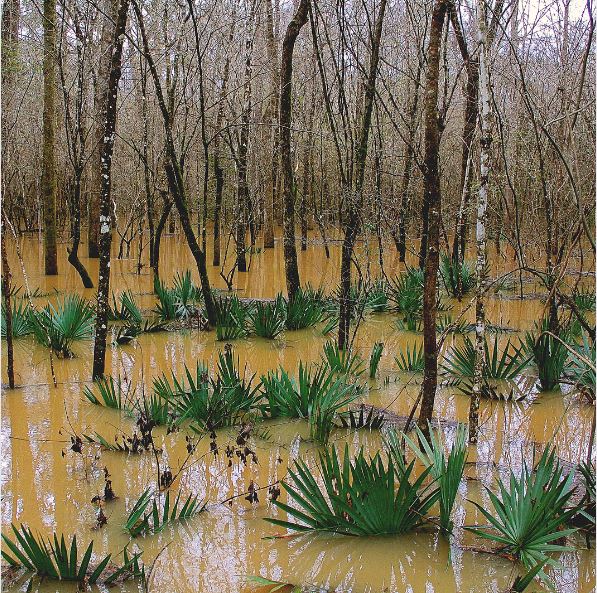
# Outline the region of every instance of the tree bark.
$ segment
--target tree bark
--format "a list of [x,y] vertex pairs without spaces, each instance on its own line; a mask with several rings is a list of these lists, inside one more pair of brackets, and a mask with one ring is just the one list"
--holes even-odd
[[265,0],[266,14],[266,46],[267,58],[270,65],[271,89],[271,97],[268,109],[268,120],[270,125],[271,151],[271,165],[269,169],[269,178],[264,200],[264,248],[274,248],[274,214],[278,176],[279,157],[278,152],[279,134],[277,108],[279,103],[280,85],[277,44],[274,29],[272,0]]
[[364,106],[360,133],[356,149],[355,162],[356,167],[354,192],[345,192],[345,197],[348,201],[348,211],[341,257],[341,286],[338,339],[338,346],[342,351],[348,346],[352,308],[350,300],[351,274],[351,263],[353,250],[360,227],[363,202],[363,190],[368,147],[368,139],[371,126],[380,48],[383,22],[386,6],[386,0],[381,0],[379,10],[371,43],[371,53],[368,73],[364,93]]
[[56,115],[55,99],[56,89],[56,13],[55,0],[44,0],[43,11],[44,48],[43,67],[43,85],[44,89],[43,112],[43,145],[41,189],[43,204],[45,275],[58,275],[56,224],[56,192],[55,137]]
[[88,217],[88,258],[99,258],[99,229],[101,178],[101,150],[103,142],[104,124],[104,101],[106,93],[106,85],[108,80],[111,56],[113,52],[113,36],[114,26],[117,16],[118,5],[117,0],[103,0],[101,12],[103,19],[98,51],[99,55],[96,87],[94,97],[95,122],[93,140],[94,145],[93,149],[94,154],[91,160],[91,176]]
[[469,411],[469,443],[476,443],[478,439],[479,409],[485,362],[485,313],[484,302],[486,281],[485,270],[487,261],[486,244],[486,225],[489,185],[490,159],[490,151],[492,139],[491,122],[490,81],[489,77],[487,19],[485,0],[479,0],[478,4],[479,24],[479,55],[480,127],[481,131],[480,146],[480,179],[477,206],[476,239],[477,256],[476,261],[476,273],[477,283],[476,290],[475,359],[473,383],[473,387]]
[[284,187],[283,191],[284,207],[284,256],[288,297],[291,301],[300,289],[300,281],[297,258],[295,235],[295,214],[294,210],[295,190],[293,175],[291,153],[291,133],[292,111],[291,103],[292,91],[292,63],[295,43],[302,27],[306,24],[310,7],[310,0],[301,0],[296,12],[289,24],[283,41],[281,65],[279,122],[280,136],[280,149]]
[[166,104],[159,76],[154,61],[150,52],[142,13],[137,0],[131,0],[138,22],[143,45],[143,52],[150,69],[164,126],[167,161],[165,165],[165,171],[167,176],[169,187],[179,214],[182,227],[188,244],[197,266],[199,274],[208,322],[213,327],[216,323],[216,311],[208,275],[205,252],[201,250],[193,230],[188,210],[183,178],[181,168],[181,162],[177,155],[173,137],[171,114]]
[[129,0],[120,0],[114,32],[113,48],[110,60],[109,74],[103,110],[105,122],[103,140],[100,153],[101,173],[99,227],[100,238],[99,243],[99,271],[93,367],[93,381],[104,375],[107,334],[107,321],[110,275],[110,262],[112,235],[111,189],[111,168],[115,137],[116,115],[118,86],[121,74],[122,50],[126,27]]
[[448,0],[436,0],[433,8],[427,57],[426,89],[424,106],[425,122],[425,156],[423,165],[424,171],[424,205],[428,212],[428,228],[427,247],[424,265],[425,274],[423,304],[424,360],[425,358],[421,406],[419,417],[419,425],[424,432],[428,433],[428,423],[432,417],[437,384],[437,358],[438,354],[436,340],[437,292],[437,278],[439,263],[439,244],[441,213],[441,201],[439,172],[438,168],[440,135],[439,127],[438,100],[440,49],[445,18],[448,5]]
[[1,247],[2,271],[2,292],[4,300],[5,309],[4,313],[7,345],[7,371],[9,386],[12,390],[15,386],[14,373],[14,355],[13,346],[12,323],[11,286],[11,274],[7,256],[6,243],[6,234],[7,230],[6,215],[2,208],[2,217],[0,237]]

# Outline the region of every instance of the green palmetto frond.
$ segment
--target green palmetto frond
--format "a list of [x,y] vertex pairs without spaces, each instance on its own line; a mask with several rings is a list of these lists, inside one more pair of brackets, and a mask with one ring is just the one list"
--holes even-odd
[[336,341],[328,341],[323,347],[323,353],[322,357],[325,364],[334,372],[348,375],[359,376],[365,371],[364,362],[361,357],[350,349],[346,350],[340,350]]
[[375,378],[377,373],[378,366],[382,356],[384,344],[380,342],[376,342],[373,347],[370,358],[369,369],[369,378]]
[[420,343],[417,347],[416,343],[411,350],[411,345],[407,343],[405,351],[399,351],[399,356],[395,358],[395,362],[398,368],[401,372],[410,372],[419,373],[424,371],[424,364],[425,364],[423,348],[423,343]]
[[71,346],[75,341],[88,339],[92,337],[95,313],[93,307],[78,295],[67,295],[54,306],[49,302],[42,310],[31,313],[30,320],[32,332],[39,343],[52,349],[57,353],[65,357],[72,356]]
[[562,342],[549,333],[549,321],[545,318],[540,324],[536,323],[534,331],[526,333],[521,346],[527,355],[536,365],[538,372],[539,386],[542,391],[554,390],[558,385],[565,368],[570,353],[565,344],[569,339],[568,333],[564,330],[560,336]]
[[289,330],[295,330],[304,329],[312,326],[324,320],[326,316],[321,300],[308,291],[304,291],[299,289],[293,298],[286,302],[286,328]]
[[402,436],[416,456],[427,468],[431,468],[431,474],[439,488],[440,526],[443,533],[448,534],[452,532],[453,524],[451,516],[456,497],[464,472],[467,456],[467,428],[463,425],[458,425],[452,446],[447,457],[441,435],[441,429],[436,431],[429,426],[429,439],[426,438],[418,426],[415,427],[420,447],[406,435]]
[[[569,508],[570,499],[574,491],[572,487],[573,474],[564,477],[562,468],[556,458],[554,449],[547,446],[534,470],[524,464],[522,474],[518,477],[511,471],[508,484],[498,479],[499,496],[490,490],[486,489],[495,514],[490,513],[485,507],[475,502],[473,503],[491,525],[491,530],[481,527],[467,528],[479,536],[499,544],[503,550],[518,558],[529,571],[540,563],[557,566],[556,561],[547,555],[553,552],[561,552],[571,549],[555,542],[573,533],[576,529],[561,529],[577,512],[577,508]],[[549,586],[554,586],[542,569],[537,575]]]
[[129,390],[125,393],[122,386],[122,382],[119,376],[116,380],[111,376],[100,378],[94,382],[94,386],[97,390],[97,395],[90,387],[85,386],[83,390],[83,394],[91,403],[115,409],[122,410],[129,408]]
[[[12,304],[11,310],[12,312],[12,338],[18,338],[23,337],[31,334],[32,332],[30,317],[31,319],[31,310],[28,302],[23,299],[15,299]],[[5,340],[7,336],[6,329],[6,313],[5,304],[3,300],[1,307],[1,337]]]
[[[90,565],[93,549],[93,540],[86,548],[80,558],[76,536],[72,537],[68,546],[63,534],[58,538],[55,532],[52,538],[47,541],[40,537],[36,537],[26,526],[22,525],[20,530],[12,525],[15,541],[3,534],[2,537],[5,547],[2,551],[2,557],[12,566],[21,566],[30,571],[34,572],[39,576],[57,580],[83,582],[93,585],[97,583],[110,562],[111,554],[107,555],[94,568]],[[135,574],[130,570],[133,565],[138,566],[139,553],[130,557],[125,553],[125,563],[112,572],[101,582],[108,584],[127,574]]]
[[[504,349],[500,352],[498,344],[498,336],[494,336],[492,345],[485,337],[484,342],[484,356],[483,377],[491,379],[513,379],[523,371],[528,365],[529,359],[523,352],[522,348],[517,348],[508,340]],[[468,378],[474,376],[474,370],[476,354],[475,344],[471,338],[465,335],[462,346],[455,346],[451,348],[441,366],[444,373],[459,379]]]
[[319,467],[323,484],[318,483],[312,472],[303,461],[298,461],[293,469],[288,470],[292,482],[283,480],[282,484],[290,499],[294,502],[292,506],[277,500],[273,503],[295,520],[265,519],[274,524],[297,531],[326,531],[358,536],[407,533],[423,523],[425,514],[437,500],[438,490],[430,485],[425,485],[430,469],[425,470],[415,479],[413,475],[414,462],[404,469],[397,469],[391,459],[384,463],[379,453],[367,460],[362,451],[351,461],[347,444],[342,462],[334,446],[319,455]]
[[257,302],[250,314],[249,319],[249,324],[252,332],[257,336],[267,338],[272,340],[284,331],[286,320],[286,307],[285,302],[282,296],[278,295],[273,303],[267,303]]
[[197,496],[189,495],[181,506],[181,493],[176,496],[174,504],[170,507],[170,491],[167,492],[161,504],[157,496],[152,499],[151,490],[147,488],[137,500],[128,515],[124,527],[127,532],[134,538],[147,533],[159,533],[170,523],[187,520],[204,510],[205,504],[200,503]]

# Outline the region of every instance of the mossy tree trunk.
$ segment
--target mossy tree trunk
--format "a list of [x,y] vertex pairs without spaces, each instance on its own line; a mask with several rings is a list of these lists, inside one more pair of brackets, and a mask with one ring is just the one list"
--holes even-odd
[[99,271],[93,367],[93,380],[97,379],[104,375],[107,338],[108,306],[110,276],[110,257],[112,237],[111,178],[112,160],[115,136],[118,86],[121,75],[122,51],[127,19],[129,0],[120,0],[114,31],[114,38],[110,62],[109,74],[104,103],[104,132],[103,141],[100,152],[101,173],[99,225]]

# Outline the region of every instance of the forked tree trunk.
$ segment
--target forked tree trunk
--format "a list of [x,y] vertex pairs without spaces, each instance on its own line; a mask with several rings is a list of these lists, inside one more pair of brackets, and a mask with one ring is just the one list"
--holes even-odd
[[449,0],[436,0],[433,8],[427,57],[427,67],[424,109],[425,123],[424,192],[424,204],[428,213],[427,247],[424,265],[423,325],[424,339],[424,376],[422,388],[422,398],[418,424],[424,432],[428,434],[428,423],[432,417],[437,384],[437,358],[438,354],[436,336],[437,296],[437,278],[439,263],[439,246],[441,211],[441,201],[439,172],[438,168],[440,135],[438,117],[438,94],[440,49],[445,18]]
[[44,90],[43,105],[43,145],[41,190],[43,203],[44,243],[45,275],[58,275],[56,225],[56,192],[55,137],[56,115],[55,99],[56,89],[56,13],[55,0],[44,0],[43,7],[44,52],[43,61],[43,86]]
[[71,234],[72,244],[68,250],[68,261],[75,269],[78,273],[85,288],[93,288],[94,285],[84,265],[80,260],[78,256],[78,249],[80,244],[81,224],[81,181],[82,171],[75,171],[75,176],[71,208],[71,216],[72,220],[71,229]]
[[93,380],[99,379],[104,373],[107,336],[109,281],[110,283],[110,256],[112,236],[111,189],[111,168],[115,136],[116,114],[118,86],[121,74],[122,51],[127,19],[129,0],[120,0],[114,32],[113,50],[110,61],[109,75],[104,104],[104,135],[100,153],[101,173],[99,227],[100,236],[99,245],[99,271],[93,367]]
[[280,149],[284,187],[283,191],[284,205],[284,256],[288,297],[292,300],[300,289],[300,281],[297,258],[295,236],[295,214],[294,210],[295,192],[291,155],[291,133],[292,111],[291,106],[292,86],[292,66],[294,46],[301,29],[307,21],[310,4],[310,0],[301,0],[296,12],[289,24],[283,42],[281,65],[281,75],[279,119],[280,139]]
[[201,250],[193,230],[188,210],[183,178],[181,170],[181,164],[177,155],[173,137],[171,117],[164,95],[161,82],[150,50],[144,24],[143,14],[137,0],[132,0],[133,7],[138,23],[143,45],[143,52],[149,66],[155,89],[156,95],[164,126],[166,155],[165,171],[167,176],[169,187],[179,214],[182,227],[188,244],[198,269],[208,322],[213,327],[216,323],[216,310],[208,276],[205,252]]
[[383,22],[387,0],[381,0],[379,10],[371,43],[371,52],[368,75],[365,85],[364,96],[364,104],[361,128],[355,156],[356,171],[354,195],[351,191],[344,197],[348,199],[348,210],[344,240],[342,245],[340,278],[341,286],[338,339],[338,347],[342,350],[346,349],[349,341],[352,306],[350,299],[351,275],[351,263],[353,250],[360,227],[363,202],[363,190],[368,147],[368,140],[372,116],[382,31]]

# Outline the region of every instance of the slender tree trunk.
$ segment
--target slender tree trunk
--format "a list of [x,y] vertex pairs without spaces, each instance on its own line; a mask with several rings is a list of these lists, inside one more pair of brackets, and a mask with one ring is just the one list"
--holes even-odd
[[423,309],[424,373],[421,407],[419,417],[419,425],[423,431],[428,433],[428,422],[432,419],[437,383],[437,359],[438,355],[436,339],[437,293],[437,276],[439,265],[439,244],[441,213],[441,201],[439,172],[438,168],[440,135],[438,116],[438,96],[440,49],[445,18],[448,5],[448,0],[436,0],[433,9],[427,55],[426,91],[424,104],[425,126],[424,191],[424,204],[429,216],[426,256],[424,262],[425,279],[424,284]]
[[411,101],[408,116],[409,125],[404,168],[400,193],[400,207],[399,220],[398,241],[399,261],[404,263],[406,254],[406,234],[407,218],[409,206],[409,191],[415,147],[414,145],[415,141],[417,126],[417,117],[419,97],[419,90],[420,80],[422,73],[422,62],[419,60],[416,79],[414,86],[414,94]]
[[[216,136],[214,140],[213,161],[214,176],[215,180],[214,213],[213,248],[213,255],[212,266],[220,266],[220,256],[221,219],[222,199],[224,183],[224,172],[220,163],[220,152],[221,138],[220,133],[224,119],[224,109],[230,70],[230,55],[227,54],[222,76],[221,90],[219,97],[219,103],[216,121]],[[235,13],[233,11],[228,40],[231,48],[234,38]]]
[[152,267],[154,275],[154,278],[159,278],[159,270],[160,248],[162,234],[173,206],[173,202],[168,199],[167,192],[164,192],[164,205],[162,213],[155,228],[155,234],[153,246]]
[[11,274],[7,256],[6,241],[7,224],[6,223],[6,214],[2,208],[2,226],[0,234],[2,267],[2,291],[5,309],[4,311],[7,346],[7,371],[9,386],[12,390],[15,386],[14,371],[13,336],[12,325],[11,285]]
[[237,191],[236,232],[237,268],[239,272],[246,272],[247,268],[245,238],[249,212],[248,157],[248,147],[252,106],[252,87],[251,83],[252,71],[253,25],[255,14],[255,1],[252,0],[248,17],[245,44],[245,61],[243,89],[243,103],[237,163]]
[[106,86],[109,75],[110,62],[113,50],[113,39],[114,23],[117,17],[118,0],[102,0],[100,13],[103,20],[98,51],[99,55],[96,87],[94,95],[94,101],[95,121],[93,139],[93,155],[91,159],[91,176],[88,217],[88,258],[99,258],[99,229],[101,178],[101,153],[105,123],[104,118],[104,101],[106,93]]
[[142,39],[144,55],[148,63],[154,84],[157,100],[162,116],[164,126],[167,161],[165,167],[169,187],[179,214],[182,227],[188,244],[198,269],[208,322],[213,327],[216,323],[216,311],[208,275],[205,252],[201,250],[193,230],[188,210],[183,178],[181,168],[181,162],[177,155],[173,137],[171,114],[167,106],[159,76],[150,51],[144,24],[143,15],[137,0],[132,0],[133,7],[137,18]]
[[100,254],[93,367],[93,379],[96,380],[104,375],[107,340],[108,304],[110,276],[110,257],[112,237],[111,186],[111,168],[115,137],[116,115],[118,86],[121,74],[122,50],[126,27],[129,0],[120,0],[114,32],[113,49],[110,61],[109,74],[103,110],[105,123],[103,141],[100,152],[101,172],[99,227],[100,236],[99,249]]
[[43,198],[44,241],[45,275],[58,275],[56,224],[56,194],[57,190],[55,156],[55,137],[56,115],[55,99],[56,89],[56,13],[55,0],[44,0],[43,7],[44,52],[43,65],[44,96],[43,105],[43,145],[41,189]]
[[68,250],[68,261],[77,271],[85,288],[93,288],[94,285],[85,267],[78,257],[78,250],[80,242],[81,226],[81,210],[80,206],[81,198],[81,183],[82,169],[75,172],[74,186],[72,198],[71,213],[72,222],[71,227],[71,233],[72,245]]
[[274,248],[274,212],[278,179],[278,173],[279,157],[278,152],[279,134],[277,110],[279,104],[280,84],[277,44],[274,31],[272,0],[265,0],[266,14],[266,46],[267,58],[270,65],[271,89],[271,96],[268,108],[268,121],[270,125],[271,151],[271,165],[268,172],[268,184],[264,198],[264,248]]
[[487,259],[486,246],[486,224],[489,184],[490,160],[490,151],[492,139],[491,124],[490,80],[489,75],[487,21],[485,0],[478,0],[479,26],[479,73],[480,109],[481,113],[480,124],[481,133],[480,146],[480,180],[477,205],[476,240],[477,257],[476,262],[476,271],[477,285],[476,290],[475,359],[473,383],[473,391],[470,404],[469,415],[469,443],[476,443],[478,439],[479,409],[485,361],[485,310],[484,306],[486,281],[485,272]]
[[306,24],[310,7],[310,0],[301,0],[296,12],[289,24],[283,42],[281,65],[281,77],[279,118],[280,138],[280,149],[284,187],[283,191],[284,205],[284,256],[288,297],[291,301],[300,289],[300,281],[297,258],[295,235],[295,215],[294,211],[295,189],[292,166],[291,151],[291,133],[292,111],[291,107],[293,55],[295,43],[302,27]]
[[457,219],[452,248],[452,259],[455,264],[455,269],[459,275],[460,266],[464,260],[464,256],[468,234],[468,222],[470,203],[472,175],[470,170],[471,154],[479,110],[479,58],[470,55],[465,38],[460,25],[460,20],[455,6],[450,6],[450,18],[467,74],[464,121],[462,140],[461,175],[460,182],[460,193],[462,200]]
[[381,0],[379,10],[371,43],[371,52],[368,75],[365,84],[363,113],[360,133],[356,149],[355,162],[356,167],[354,196],[351,192],[345,192],[345,196],[348,200],[348,211],[344,239],[342,247],[340,276],[341,280],[341,287],[339,319],[338,344],[339,349],[344,350],[349,346],[350,326],[352,307],[350,300],[351,274],[351,263],[353,250],[360,227],[363,203],[363,190],[368,147],[368,139],[371,126],[380,48],[383,22],[386,6],[386,0]]

